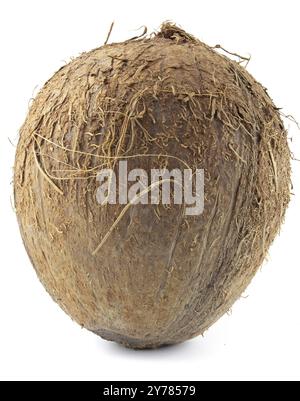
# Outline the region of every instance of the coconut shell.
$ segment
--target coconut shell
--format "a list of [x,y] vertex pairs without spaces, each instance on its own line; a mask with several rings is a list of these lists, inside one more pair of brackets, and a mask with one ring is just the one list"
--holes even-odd
[[[40,280],[53,299],[79,324],[104,338],[135,348],[146,348],[181,342],[203,333],[226,312],[241,295],[262,263],[271,244],[280,228],[290,197],[290,156],[286,133],[278,111],[264,88],[237,62],[229,59],[174,25],[167,23],[153,36],[106,45],[81,55],[63,67],[46,83],[33,102],[21,131],[16,155],[14,183],[16,211],[22,237],[29,256]],[[205,195],[204,212],[197,216],[185,216],[183,205],[131,205],[124,212],[124,205],[100,205],[96,199],[98,171],[103,168],[118,168],[117,160],[128,160],[128,168],[142,168],[149,172],[151,168],[202,168],[205,173]]]

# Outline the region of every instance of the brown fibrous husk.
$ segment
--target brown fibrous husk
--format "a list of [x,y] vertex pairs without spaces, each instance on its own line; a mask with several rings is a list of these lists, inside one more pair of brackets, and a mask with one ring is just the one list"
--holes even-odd
[[[23,241],[40,280],[56,302],[79,324],[105,338],[135,348],[146,348],[181,342],[203,333],[233,305],[247,287],[263,260],[282,223],[290,194],[290,156],[286,132],[277,109],[264,88],[248,73],[239,60],[233,61],[171,23],[164,23],[157,34],[121,43],[108,44],[84,54],[64,66],[47,82],[34,100],[21,131],[16,155],[14,185],[16,210]],[[205,172],[205,203],[203,215],[185,216],[182,205],[131,205],[124,212],[124,205],[98,205],[95,194],[97,189],[96,173],[103,168],[116,168],[119,159],[128,160],[128,168],[142,168],[148,171],[152,168],[203,168]]]

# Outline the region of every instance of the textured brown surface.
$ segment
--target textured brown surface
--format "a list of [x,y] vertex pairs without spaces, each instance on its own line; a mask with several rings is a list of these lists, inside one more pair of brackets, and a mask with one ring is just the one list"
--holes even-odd
[[[82,55],[58,71],[45,85],[36,98],[20,133],[15,166],[15,200],[19,224],[25,246],[41,281],[54,300],[78,323],[105,338],[136,348],[152,347],[179,342],[201,334],[228,310],[245,289],[260,265],[281,224],[289,200],[290,160],[286,134],[278,112],[263,87],[252,78],[243,67],[218,53],[178,28],[167,23],[157,35],[149,38],[104,46]],[[161,206],[139,205],[131,206],[102,247],[93,255],[95,249],[125,206],[100,206],[96,201],[97,184],[95,176],[101,167],[112,167],[121,156],[129,156],[129,168],[179,167],[205,168],[205,208],[202,216],[186,217],[180,204],[167,209]]]

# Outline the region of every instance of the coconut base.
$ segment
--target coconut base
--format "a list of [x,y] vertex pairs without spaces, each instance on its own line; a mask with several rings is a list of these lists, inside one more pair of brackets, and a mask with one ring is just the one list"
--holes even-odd
[[139,350],[154,349],[175,345],[181,343],[178,341],[174,341],[166,342],[168,341],[161,342],[156,339],[151,340],[147,338],[143,339],[136,338],[124,335],[114,332],[106,330],[101,329],[101,330],[93,331],[95,334],[108,341],[116,342],[127,348]]

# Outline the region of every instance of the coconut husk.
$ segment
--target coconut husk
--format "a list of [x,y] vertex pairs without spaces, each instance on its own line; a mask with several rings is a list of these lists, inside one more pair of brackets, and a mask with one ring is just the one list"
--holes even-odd
[[[265,88],[248,73],[238,58],[235,62],[173,24],[164,23],[158,33],[119,43],[108,44],[79,56],[63,67],[46,83],[33,102],[21,131],[16,155],[14,185],[16,211],[24,244],[39,278],[53,299],[79,324],[105,338],[135,348],[146,348],[181,342],[203,333],[228,310],[241,295],[262,263],[283,221],[290,196],[290,154],[287,142],[287,134],[279,114]],[[97,174],[101,168],[113,168],[117,173],[119,160],[128,160],[128,168],[142,168],[149,172],[151,168],[202,168],[205,172],[205,202],[203,215],[186,217],[183,205],[101,205],[96,202]]]

